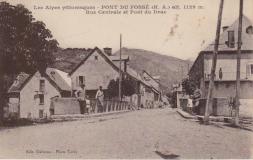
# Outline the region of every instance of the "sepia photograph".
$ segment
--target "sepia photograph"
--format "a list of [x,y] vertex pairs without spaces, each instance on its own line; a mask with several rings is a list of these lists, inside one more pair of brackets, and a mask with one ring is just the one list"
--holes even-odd
[[253,0],[106,0],[102,1],[96,0],[0,0],[0,159],[253,159],[253,153]]

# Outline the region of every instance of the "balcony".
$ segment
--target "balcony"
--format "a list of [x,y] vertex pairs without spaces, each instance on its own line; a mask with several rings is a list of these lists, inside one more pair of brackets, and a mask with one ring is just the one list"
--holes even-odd
[[[236,72],[222,72],[222,76],[219,76],[219,73],[216,73],[215,76],[214,80],[217,81],[235,81],[236,79]],[[253,80],[253,76],[251,73],[250,75],[245,73],[246,72],[241,72],[240,74],[241,80],[245,80],[245,81],[249,80]],[[210,74],[205,73],[204,75],[204,79],[205,81],[209,81],[211,77]]]

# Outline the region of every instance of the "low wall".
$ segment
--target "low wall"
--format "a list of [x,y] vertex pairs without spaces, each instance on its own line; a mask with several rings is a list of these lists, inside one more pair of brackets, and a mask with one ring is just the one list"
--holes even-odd
[[53,110],[53,113],[51,113],[57,115],[66,114],[78,114],[82,113],[80,111],[80,107],[79,103],[76,98],[55,98],[53,99],[52,99],[51,103],[50,110]]
[[[228,103],[228,99],[226,98],[214,98],[213,101],[212,107],[209,107],[209,114],[215,116],[231,116],[231,109],[233,109],[229,107]],[[197,110],[197,114],[200,115],[204,115],[205,113],[205,111],[206,99],[200,99],[200,104]]]
[[253,117],[253,99],[242,99],[240,100],[240,104],[241,104],[239,109],[240,111],[239,110],[239,115],[245,117]]
[[[231,109],[228,104],[228,99],[226,98],[214,98],[213,101],[212,107],[209,107],[209,114],[215,116],[231,116]],[[187,106],[188,100],[187,98],[181,98],[180,101],[180,106],[184,112],[185,111],[191,113],[192,111],[198,115],[204,115],[205,113],[205,111],[206,99],[200,99],[199,103],[199,107],[197,107],[191,108]]]
[[212,114],[215,116],[231,116],[232,110],[233,109],[229,107],[229,100],[226,98],[214,98],[213,103]]

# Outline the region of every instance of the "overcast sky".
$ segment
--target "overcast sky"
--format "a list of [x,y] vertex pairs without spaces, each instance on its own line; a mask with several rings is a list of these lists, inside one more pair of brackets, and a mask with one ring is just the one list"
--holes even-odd
[[[60,47],[66,48],[69,47],[73,48],[86,47],[92,48],[97,45],[99,48],[112,47],[114,52],[119,49],[119,36],[121,32],[123,36],[123,47],[144,49],[154,51],[159,53],[184,59],[195,58],[200,50],[204,48],[214,39],[219,5],[219,0],[159,0],[154,2],[150,0],[124,0],[126,1],[114,0],[98,1],[92,0],[17,0],[13,0],[9,3],[14,4],[21,3],[32,12],[33,16],[38,20],[43,21],[52,32],[54,38],[58,40]],[[168,10],[167,14],[161,15],[97,15],[87,15],[81,10],[70,10],[66,11],[58,10],[53,11],[47,10],[38,10],[33,8],[36,6],[44,6],[48,5],[55,6],[75,5],[84,6],[90,6],[94,5],[97,7],[103,4],[150,4],[148,5],[156,4],[162,5],[163,4],[172,5],[177,4],[181,6],[185,4],[202,5],[205,9],[195,10],[187,10],[183,9],[177,10]],[[229,25],[238,18],[239,6],[239,0],[225,0],[223,15],[223,25]],[[253,19],[253,0],[244,0],[244,13],[248,18]]]

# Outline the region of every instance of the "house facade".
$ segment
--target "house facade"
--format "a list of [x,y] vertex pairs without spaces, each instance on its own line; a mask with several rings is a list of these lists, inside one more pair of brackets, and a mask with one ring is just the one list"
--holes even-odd
[[73,92],[79,88],[81,84],[85,84],[85,86],[87,93],[90,98],[95,98],[96,91],[98,90],[99,86],[101,86],[106,90],[109,84],[112,79],[117,79],[119,76],[119,72],[118,74],[119,69],[110,59],[105,53],[98,48],[96,47],[90,52],[86,58],[77,65],[69,74],[71,81],[72,90]]
[[[136,71],[129,67],[128,66],[127,72],[130,76],[134,78],[137,83],[137,85],[136,94],[135,94],[131,97],[133,101],[132,101],[136,106],[144,108],[155,108],[153,107],[157,106],[157,102],[159,102],[160,92],[157,88],[153,87],[156,85],[152,85],[150,81],[152,79],[149,77],[148,79],[150,80],[145,79],[147,80],[144,79],[143,74],[142,75],[137,73]],[[149,76],[150,76],[147,72],[145,71],[148,75]],[[157,83],[156,81],[155,83]]]
[[24,74],[23,73],[18,75],[17,79],[12,85],[8,92],[9,96],[9,112],[14,113],[16,113],[19,118],[41,118],[46,117],[50,115],[50,99],[57,96],[61,96],[59,89],[52,84],[48,78],[44,77],[42,77],[40,73],[38,72],[37,72],[33,75],[28,75],[28,76]]
[[[214,84],[213,95],[215,97],[221,97],[225,98],[230,97],[235,97],[236,74],[237,56],[238,19],[230,26],[223,26],[223,32],[220,36],[220,42],[217,59],[217,63],[216,67]],[[253,99],[253,43],[253,36],[252,23],[247,17],[243,16],[242,33],[242,47],[240,76],[241,86],[241,92],[240,99]],[[207,48],[200,52],[198,56],[190,70],[189,75],[190,80],[196,82],[196,85],[199,86],[203,93],[203,97],[207,97],[208,87],[210,77],[212,61],[212,57],[214,45],[210,44]]]
[[[29,118],[33,119],[49,117],[52,113],[51,107],[51,100],[56,97],[65,97],[70,95],[69,85],[59,83],[60,81],[64,82],[66,80],[60,80],[56,73],[54,73],[55,78],[54,79],[48,75],[49,72],[52,72],[52,69],[47,69],[46,74],[42,75],[38,71],[31,75],[24,73],[19,74],[14,82],[11,86],[8,91],[9,103],[8,102],[9,110],[9,114],[15,114],[16,117],[21,118]],[[55,72],[58,70],[54,69]]]
[[156,79],[147,72],[148,71],[143,70],[142,77],[142,78],[148,85],[152,87],[152,92],[151,92],[153,95],[155,101],[159,101],[161,97],[160,86],[160,84],[157,79]]

